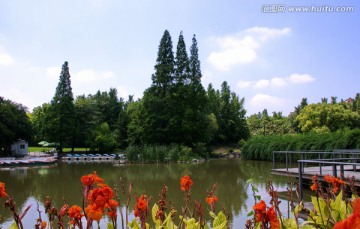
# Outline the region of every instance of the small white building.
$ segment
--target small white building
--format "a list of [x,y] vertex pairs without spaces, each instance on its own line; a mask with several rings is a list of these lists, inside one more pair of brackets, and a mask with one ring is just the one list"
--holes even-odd
[[19,140],[11,145],[11,150],[13,155],[16,156],[24,156],[28,155],[28,143],[24,140],[19,139]]

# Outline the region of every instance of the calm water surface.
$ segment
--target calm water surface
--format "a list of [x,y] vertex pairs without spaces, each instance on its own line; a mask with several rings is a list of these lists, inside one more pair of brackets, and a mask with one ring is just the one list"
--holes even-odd
[[[82,186],[80,180],[81,176],[97,171],[98,175],[111,187],[119,186],[120,176],[128,187],[131,181],[134,185],[133,191],[139,195],[144,194],[153,198],[150,203],[150,208],[155,203],[163,185],[166,184],[168,188],[168,201],[172,201],[177,209],[184,205],[183,197],[180,188],[179,179],[184,175],[190,175],[194,183],[191,190],[192,200],[203,201],[204,215],[208,215],[208,207],[205,201],[207,194],[206,190],[210,190],[214,184],[218,183],[215,194],[219,199],[217,209],[223,208],[230,212],[232,228],[243,228],[248,214],[252,209],[254,202],[250,184],[245,182],[252,177],[252,183],[259,189],[259,193],[268,202],[270,198],[266,193],[266,182],[271,178],[275,187],[279,192],[287,189],[287,178],[271,175],[272,162],[250,161],[239,159],[228,159],[226,160],[211,160],[203,163],[177,164],[163,164],[129,165],[115,166],[111,163],[59,163],[49,167],[37,167],[2,169],[0,173],[0,181],[5,183],[7,192],[13,196],[20,211],[30,204],[34,205],[23,219],[26,228],[34,228],[38,214],[36,210],[38,198],[43,220],[48,220],[44,213],[43,200],[45,196],[50,196],[53,200],[53,204],[58,208],[63,206],[63,196],[69,205],[82,205]],[[5,229],[12,222],[11,213],[0,206],[0,214],[4,220],[0,225]],[[282,201],[281,207],[286,215],[288,210],[287,201]],[[106,219],[101,221],[101,228],[105,228]],[[125,200],[124,196],[120,193],[120,199]],[[0,201],[3,206],[4,197]],[[133,208],[134,202],[129,207]],[[123,201],[120,205],[125,206]],[[121,225],[119,220],[118,225]]]

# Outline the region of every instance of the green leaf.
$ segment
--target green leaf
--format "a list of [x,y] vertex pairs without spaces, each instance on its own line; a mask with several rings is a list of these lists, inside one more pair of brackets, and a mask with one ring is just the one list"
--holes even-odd
[[254,196],[257,200],[261,200],[261,196],[259,195],[254,195]]
[[258,191],[258,189],[254,186],[252,186],[252,191],[255,193],[259,192]]
[[296,206],[294,210],[294,214],[296,215],[301,211],[303,210],[303,204],[302,200],[299,204],[299,205]]
[[136,218],[134,219],[133,220],[131,223],[128,223],[128,226],[133,229],[140,229],[141,228],[138,224]]
[[172,210],[166,217],[163,223],[164,226],[165,224],[165,228],[173,229],[177,229],[178,228],[173,222],[171,218],[171,215],[176,212],[176,210]]
[[253,216],[254,215],[254,211],[252,211],[248,213],[247,216],[248,217]]
[[227,221],[226,217],[221,210],[216,217],[213,222],[213,229],[223,229],[227,228]]
[[341,190],[340,192],[337,196],[334,202],[332,200],[330,204],[332,212],[331,210],[333,216],[336,221],[337,222],[345,219],[347,215],[347,213],[346,204],[344,200],[343,202],[343,195]]
[[156,202],[152,208],[152,217],[153,221],[156,225],[160,225],[161,223],[160,219],[156,219],[156,215],[159,209],[158,204],[157,206]]
[[251,178],[247,180],[246,183],[250,183],[254,180]]
[[283,219],[283,229],[296,229],[298,228],[296,223],[295,219],[291,218],[286,218],[288,219]]
[[316,227],[312,225],[304,225],[300,228],[303,229],[316,229]]
[[215,213],[211,211],[209,213],[211,217],[215,219],[217,217]]
[[[313,196],[311,196],[312,201],[315,211],[316,209],[317,214],[321,214],[320,213],[324,216],[328,216],[329,214],[329,209],[327,207],[325,200],[321,198],[317,198]],[[328,217],[325,217],[327,218],[323,220],[327,220]]]
[[15,221],[14,221],[8,229],[18,229],[18,227]]
[[113,224],[109,222],[108,224],[107,222],[107,229],[114,229],[114,228]]

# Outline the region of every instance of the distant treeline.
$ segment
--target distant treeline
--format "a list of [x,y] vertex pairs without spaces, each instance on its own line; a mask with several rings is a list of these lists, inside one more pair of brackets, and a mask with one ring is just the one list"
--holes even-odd
[[288,151],[313,150],[332,151],[338,149],[360,149],[360,129],[354,129],[354,130],[320,133],[313,132],[304,134],[293,134],[279,135],[263,136],[259,135],[251,138],[243,145],[242,152],[242,156],[247,159],[266,160],[273,160],[272,153],[274,151]]

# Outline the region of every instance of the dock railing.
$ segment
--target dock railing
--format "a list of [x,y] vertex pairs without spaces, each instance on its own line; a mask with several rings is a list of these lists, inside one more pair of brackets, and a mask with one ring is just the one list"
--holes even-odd
[[323,176],[322,167],[325,166],[331,166],[332,168],[332,176],[337,177],[339,177],[339,174],[341,179],[344,179],[346,175],[345,172],[344,166],[349,165],[347,166],[352,166],[352,171],[356,172],[360,165],[360,160],[359,156],[354,158],[342,158],[324,159],[318,160],[320,159],[306,160],[298,160],[299,185],[300,189],[299,193],[300,199],[301,201],[303,198],[303,188],[302,190],[303,182],[303,178],[305,165],[310,164],[314,164],[319,165],[319,176]]
[[[323,170],[322,170],[324,166],[332,166],[332,175],[336,177],[341,176],[339,177],[344,178],[344,166],[352,166],[352,171],[356,172],[360,165],[360,149],[335,149],[337,150],[329,151],[308,150],[306,151],[273,151],[273,170],[276,166],[276,161],[285,161],[286,171],[288,172],[290,168],[298,167],[298,171],[300,192],[300,198],[302,201],[303,195],[303,188],[302,190],[304,170],[307,166],[312,166],[316,165],[319,169],[319,176],[323,176]],[[298,163],[293,163],[296,161]]]
[[273,164],[273,168],[274,170],[276,166],[277,156],[281,158],[285,157],[286,170],[287,169],[292,168],[292,162],[295,158],[296,162],[298,160],[316,159],[319,160],[325,159],[344,158],[350,158],[348,157],[356,158],[360,158],[360,150],[358,149],[335,149],[337,150],[329,151],[312,150],[296,151],[274,151],[272,152]]

